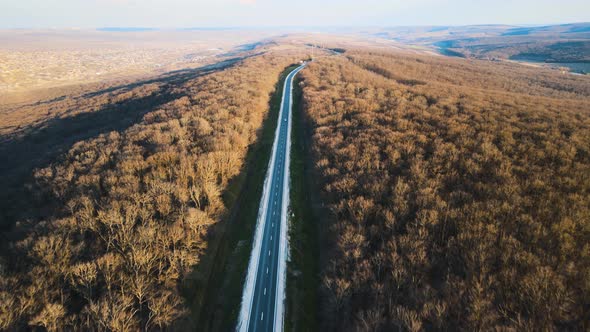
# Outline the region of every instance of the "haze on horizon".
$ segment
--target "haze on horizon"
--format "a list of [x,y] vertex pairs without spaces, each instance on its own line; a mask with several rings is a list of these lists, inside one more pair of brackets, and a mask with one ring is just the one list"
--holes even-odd
[[91,28],[108,26],[173,28],[184,27],[268,27],[339,26],[392,26],[415,25],[528,24],[553,24],[590,21],[590,3],[586,0],[524,0],[516,2],[509,0],[488,1],[474,0],[416,0],[412,1],[392,0],[324,0],[301,0],[292,2],[272,0],[86,0],[57,0],[53,1],[37,0],[0,0],[0,28]]

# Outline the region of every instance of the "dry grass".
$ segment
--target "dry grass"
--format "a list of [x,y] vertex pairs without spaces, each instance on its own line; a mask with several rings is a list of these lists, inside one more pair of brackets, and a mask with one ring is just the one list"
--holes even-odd
[[0,35],[0,96],[40,89],[82,83],[95,82],[124,77],[160,73],[183,68],[189,68],[218,61],[218,56],[224,54],[241,45],[255,42],[270,35],[269,32],[257,31],[157,31],[135,32],[107,32],[87,30],[1,30]]

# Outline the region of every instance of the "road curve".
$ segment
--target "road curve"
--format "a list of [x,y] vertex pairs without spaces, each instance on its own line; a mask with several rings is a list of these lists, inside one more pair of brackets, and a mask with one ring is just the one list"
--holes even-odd
[[273,148],[260,205],[252,252],[250,259],[242,300],[242,305],[237,326],[237,331],[283,331],[283,311],[287,249],[287,212],[289,197],[289,181],[291,117],[292,99],[292,84],[294,76],[304,67],[305,63],[290,72],[285,80],[279,117]]

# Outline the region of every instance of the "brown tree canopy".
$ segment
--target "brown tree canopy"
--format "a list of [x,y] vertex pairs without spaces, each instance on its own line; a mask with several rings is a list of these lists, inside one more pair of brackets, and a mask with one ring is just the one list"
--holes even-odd
[[282,69],[301,57],[288,50],[249,58],[225,69],[175,85],[170,93],[175,97],[159,109],[148,113],[136,124],[123,131],[115,131],[76,143],[70,150],[49,166],[35,171],[34,191],[52,207],[40,223],[19,222],[9,236],[14,239],[2,256],[0,284],[0,330],[40,327],[50,330],[145,330],[164,329],[187,318],[187,309],[180,292],[182,282],[207,247],[207,230],[224,216],[229,207],[220,198],[229,181],[241,171],[248,147],[255,142],[268,108],[269,97]]
[[321,242],[327,247],[328,257],[322,267],[322,320],[326,330],[378,331],[383,330],[487,330],[506,328],[521,330],[583,330],[589,327],[590,261],[590,79],[513,65],[422,56],[352,50],[341,56],[319,59],[302,72],[305,114],[312,134],[313,159],[325,202],[330,207],[332,218],[326,223],[327,235]]

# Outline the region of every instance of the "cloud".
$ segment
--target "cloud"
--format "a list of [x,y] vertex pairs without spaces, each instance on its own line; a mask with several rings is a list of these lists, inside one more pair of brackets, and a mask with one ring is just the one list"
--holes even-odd
[[256,0],[239,0],[239,3],[243,5],[252,5],[256,4]]

